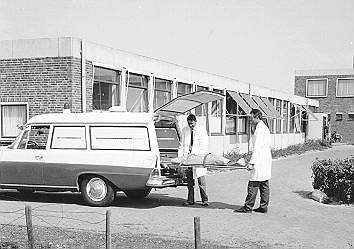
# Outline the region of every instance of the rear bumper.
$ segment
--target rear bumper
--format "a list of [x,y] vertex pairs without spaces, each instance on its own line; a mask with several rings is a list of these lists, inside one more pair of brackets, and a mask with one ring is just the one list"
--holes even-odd
[[173,187],[182,186],[186,186],[187,184],[183,182],[182,178],[169,178],[162,176],[158,176],[160,177],[150,177],[147,182],[146,185],[147,187],[158,188]]

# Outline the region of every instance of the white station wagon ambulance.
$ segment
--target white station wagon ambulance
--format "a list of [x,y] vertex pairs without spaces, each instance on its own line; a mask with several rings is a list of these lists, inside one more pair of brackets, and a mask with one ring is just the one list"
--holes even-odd
[[16,189],[21,192],[30,193],[36,191],[66,191],[81,192],[83,199],[91,206],[102,206],[109,205],[114,199],[117,191],[122,191],[130,198],[144,198],[150,193],[152,187],[157,188],[184,185],[182,178],[172,170],[165,166],[171,158],[176,157],[179,145],[179,129],[175,119],[170,117],[178,114],[182,114],[202,104],[223,98],[223,95],[207,91],[200,91],[178,97],[158,109],[155,114],[151,113],[138,113],[120,112],[43,114],[31,118],[11,145],[0,150],[0,187],[6,189]]

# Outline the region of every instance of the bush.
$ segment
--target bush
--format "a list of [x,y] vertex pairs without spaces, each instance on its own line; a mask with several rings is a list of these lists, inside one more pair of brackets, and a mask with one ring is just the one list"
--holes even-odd
[[331,145],[328,141],[316,140],[306,140],[305,143],[288,146],[287,148],[283,149],[276,149],[272,150],[272,157],[275,158],[292,155],[298,154],[302,154],[308,151],[315,150],[323,150],[328,148],[332,146]]
[[342,201],[346,203],[350,203],[354,202],[354,159],[347,158],[342,160],[338,159],[334,160],[328,159],[321,160],[317,160],[313,163],[312,168],[313,185],[314,189],[317,189],[322,191],[330,197],[337,199],[338,201]]
[[[307,140],[305,143],[288,146],[287,148],[281,149],[272,149],[271,154],[272,152],[272,158],[277,158],[290,155],[301,154],[305,153],[306,151],[317,150],[323,150],[328,148],[332,146],[331,145],[328,141],[314,140]],[[225,157],[231,160],[236,161],[242,157],[244,157],[247,163],[252,155],[252,152],[246,153],[239,153],[239,149],[238,151],[237,149],[223,155]]]

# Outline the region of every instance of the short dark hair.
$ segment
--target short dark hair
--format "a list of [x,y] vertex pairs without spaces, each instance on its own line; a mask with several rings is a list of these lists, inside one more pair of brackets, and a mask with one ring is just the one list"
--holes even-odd
[[262,119],[262,112],[258,109],[252,109],[250,113],[251,114],[256,118]]
[[197,119],[196,121],[196,116],[193,114],[189,114],[187,118],[187,121],[195,121],[196,123]]

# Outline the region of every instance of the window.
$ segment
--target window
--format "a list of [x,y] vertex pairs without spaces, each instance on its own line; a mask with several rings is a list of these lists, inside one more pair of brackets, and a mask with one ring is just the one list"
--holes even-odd
[[137,74],[129,73],[128,85],[127,94],[127,101],[126,105],[129,112],[147,112],[148,110],[148,76],[141,75]]
[[290,124],[289,131],[290,133],[294,133],[295,129],[295,118],[296,114],[295,111],[295,107],[291,102],[290,105]]
[[247,122],[248,124],[247,119],[248,121],[247,117],[243,116],[245,117],[239,117],[237,120],[238,135],[239,134],[246,134],[247,132]]
[[[222,99],[214,101],[212,101],[211,106],[211,111],[209,120],[210,122],[210,131],[213,133],[221,133],[222,131],[222,120],[221,116],[222,110]],[[220,93],[222,94],[223,92],[222,90],[214,89],[213,92]]]
[[226,116],[226,122],[225,129],[225,133],[228,135],[236,134],[236,117],[232,116]]
[[308,79],[306,85],[306,96],[309,97],[326,97],[327,95],[327,89],[328,79]]
[[[228,92],[226,94],[226,117],[225,132],[227,135],[236,134],[236,120],[237,120],[236,116],[233,116],[238,113],[237,112],[237,105],[236,101],[232,98]],[[231,114],[235,114],[233,115]]]
[[180,96],[185,94],[193,92],[192,91],[192,85],[184,83],[178,82],[177,89],[177,96]]
[[154,108],[157,108],[161,106],[171,100],[171,95],[172,91],[171,90],[172,86],[171,81],[158,78],[155,78],[155,82],[154,101]]
[[338,79],[337,82],[336,96],[339,97],[354,97],[354,78],[350,78],[352,79]]
[[54,127],[52,142],[51,147],[53,149],[86,149],[86,136],[85,127],[83,126],[76,127],[62,126],[61,126]]
[[1,110],[1,137],[6,138],[12,138],[17,136],[20,130],[17,128],[21,125],[25,124],[27,121],[27,104],[11,104],[8,103],[4,104],[0,104]]
[[348,113],[348,121],[354,121],[354,113]]
[[114,127],[90,127],[91,139],[91,146],[93,150],[97,149],[106,150],[132,150],[145,151],[150,150],[150,147],[147,127],[120,127],[116,126]]
[[120,72],[115,70],[107,69],[99,67],[94,67],[94,73],[93,96],[93,110],[108,110],[110,107],[120,105]]
[[343,113],[336,113],[336,121],[342,121],[343,119]]
[[[282,104],[281,100],[277,99],[276,102],[276,109],[279,114],[282,115]],[[280,119],[276,119],[276,133],[281,133],[281,124],[282,120]]]
[[[269,119],[269,129],[271,134],[274,134],[275,132],[275,119]],[[275,101],[277,101],[273,98],[269,98],[269,101],[274,108],[275,108]]]
[[179,139],[177,131],[175,128],[161,128],[159,127],[155,129],[159,148],[162,149],[174,149],[179,147]]
[[288,103],[287,101],[283,101],[283,116],[282,114],[283,120],[283,133],[287,133],[288,131]]
[[33,125],[25,130],[18,146],[18,149],[45,149],[48,139],[49,129],[49,125],[44,125],[46,126],[40,125]]
[[[215,100],[217,101],[212,101],[211,114],[213,116],[221,116],[222,108],[222,100]],[[222,90],[214,89],[213,92],[214,92],[222,94],[223,92]]]
[[[200,106],[195,109],[195,115],[198,116],[206,116],[207,112],[207,104],[204,104]],[[208,90],[208,87],[198,86],[196,86],[196,90],[198,91],[203,90]]]
[[301,111],[299,107],[296,108],[295,121],[295,131],[296,133],[300,133],[301,131],[301,125],[300,121],[301,117]]

